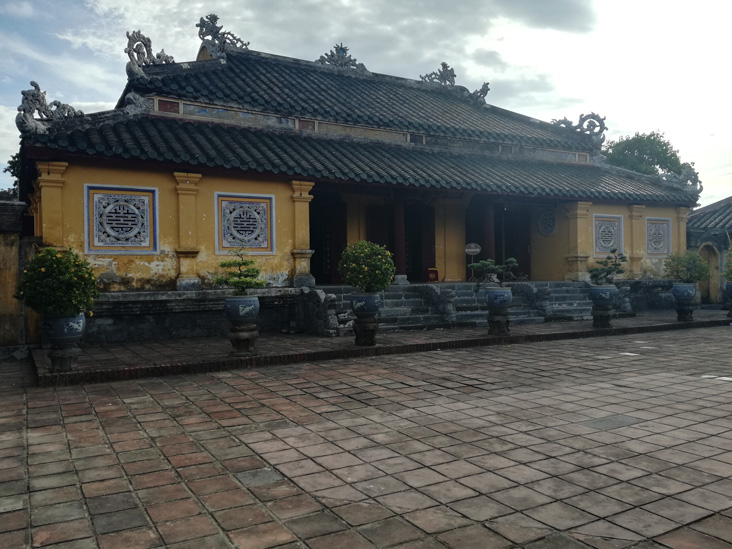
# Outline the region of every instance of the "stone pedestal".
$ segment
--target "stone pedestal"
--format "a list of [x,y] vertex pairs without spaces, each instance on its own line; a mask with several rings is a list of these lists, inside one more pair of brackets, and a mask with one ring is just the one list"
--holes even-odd
[[677,321],[693,321],[693,313],[694,307],[690,305],[678,305],[678,303],[676,307],[677,317]]
[[81,349],[77,346],[72,346],[74,347],[53,348],[49,351],[48,355],[51,360],[51,371],[52,373],[73,371],[72,370],[77,366],[79,357],[81,353]]
[[229,333],[229,338],[232,344],[233,348],[231,355],[237,357],[250,356],[257,353],[258,340],[259,336],[256,324],[248,324],[241,326],[231,326]]
[[373,317],[365,318],[363,317],[355,318],[353,328],[355,336],[355,344],[359,346],[374,346],[376,343],[375,339],[378,329],[378,322],[375,314]]
[[596,305],[592,307],[593,324],[593,328],[604,329],[611,327],[611,321],[613,313],[613,309],[612,306],[600,306]]
[[510,322],[508,314],[496,314],[490,313],[487,318],[488,324],[488,331],[489,335],[509,335],[510,333],[509,326]]

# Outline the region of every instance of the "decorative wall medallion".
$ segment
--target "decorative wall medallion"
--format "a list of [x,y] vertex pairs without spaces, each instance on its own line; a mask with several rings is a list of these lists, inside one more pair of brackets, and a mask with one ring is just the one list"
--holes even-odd
[[275,254],[274,229],[273,221],[274,209],[274,196],[268,195],[251,195],[216,193],[217,213],[216,219],[217,239],[217,253],[226,253],[231,250],[243,247],[247,248],[251,253],[268,254]]
[[622,216],[595,215],[594,218],[594,251],[595,255],[605,255],[614,249],[621,252],[623,248],[622,235]]
[[549,236],[555,231],[557,222],[555,212],[552,210],[545,210],[539,215],[538,222],[538,229],[540,233],[545,236]]
[[647,229],[647,253],[650,255],[669,255],[670,251],[670,219],[657,219],[649,218],[646,223]]
[[157,189],[145,189],[134,187],[108,187],[85,185],[86,251],[90,253],[136,254],[157,252]]

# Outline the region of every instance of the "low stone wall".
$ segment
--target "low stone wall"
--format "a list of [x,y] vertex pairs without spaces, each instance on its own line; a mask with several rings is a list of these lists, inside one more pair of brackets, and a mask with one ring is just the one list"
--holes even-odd
[[651,280],[616,280],[616,285],[620,288],[628,288],[630,301],[633,311],[638,312],[653,310],[675,309],[675,301],[671,293],[671,289],[674,281],[669,279],[653,279]]
[[[232,293],[228,290],[118,292],[103,293],[95,303],[94,314],[88,321],[83,343],[90,345],[126,341],[152,341],[198,337],[227,336],[229,325],[223,313],[225,297]],[[337,335],[333,325],[337,325],[331,297],[322,292],[303,288],[270,288],[250,291],[260,298],[260,314],[257,321],[260,332],[293,333],[315,333],[319,335]]]

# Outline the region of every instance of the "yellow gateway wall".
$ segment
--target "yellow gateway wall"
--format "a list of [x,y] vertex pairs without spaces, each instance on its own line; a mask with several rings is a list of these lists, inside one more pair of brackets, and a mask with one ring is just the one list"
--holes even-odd
[[640,205],[608,204],[585,202],[573,202],[559,205],[555,211],[555,229],[549,234],[541,234],[539,219],[542,209],[532,210],[531,251],[531,271],[533,280],[588,280],[587,270],[593,266],[597,260],[605,258],[611,245],[615,245],[629,258],[624,278],[663,277],[663,260],[672,254],[686,251],[686,222],[688,215],[688,208],[646,206]]
[[267,279],[280,286],[297,273],[309,269],[308,241],[309,221],[307,211],[312,183],[244,180],[219,175],[213,176],[182,172],[167,173],[54,162],[37,162],[39,175],[30,210],[36,221],[36,233],[46,244],[83,251],[108,290],[155,289],[171,289],[181,280],[209,279],[219,271],[218,263],[226,258],[236,235],[254,235],[248,247]]

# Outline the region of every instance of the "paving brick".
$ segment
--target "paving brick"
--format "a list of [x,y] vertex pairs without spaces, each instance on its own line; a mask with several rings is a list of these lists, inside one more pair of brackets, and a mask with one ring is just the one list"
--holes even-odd
[[140,528],[142,529],[129,530],[101,535],[97,539],[100,549],[128,549],[132,548],[139,549],[150,549],[161,546],[160,540],[155,532],[150,528]]
[[312,513],[321,509],[321,505],[309,496],[302,495],[292,497],[278,500],[268,503],[268,509],[277,516],[281,520]]
[[661,536],[655,539],[660,543],[673,549],[730,549],[730,544],[697,531],[685,528]]
[[704,533],[723,540],[728,543],[732,543],[732,517],[716,515],[717,516],[710,517],[692,525],[693,529]]
[[32,542],[34,547],[50,545],[76,539],[91,537],[93,533],[86,518],[62,522],[39,527],[32,529]]
[[150,517],[155,523],[171,521],[195,515],[200,514],[201,510],[196,502],[191,499],[182,499],[169,502],[152,505],[145,508]]
[[212,519],[207,516],[199,515],[171,522],[161,523],[156,526],[165,543],[168,544],[205,537],[218,533],[218,529]]
[[513,544],[501,536],[481,526],[476,525],[458,529],[441,535],[436,538],[443,542],[449,547],[455,549],[497,549],[507,547]]
[[147,517],[142,509],[135,508],[106,514],[97,515],[93,517],[94,528],[98,534],[102,534],[124,530],[132,529],[148,525]]
[[34,508],[31,514],[31,522],[32,526],[40,526],[82,518],[86,516],[86,511],[81,501],[70,501],[72,502],[62,503],[36,508]]
[[271,521],[273,519],[266,510],[257,505],[249,505],[251,506],[240,507],[214,512],[213,516],[222,528],[227,531],[250,527],[251,526]]
[[28,524],[28,512],[25,510],[14,511],[0,514],[0,533],[3,533],[26,528]]
[[380,547],[394,545],[421,538],[423,535],[418,529],[399,518],[391,518],[383,521],[367,525],[359,529],[359,532],[376,545]]
[[228,534],[235,546],[250,549],[266,549],[272,547],[279,546],[296,539],[292,534],[279,524],[273,522],[230,532]]

